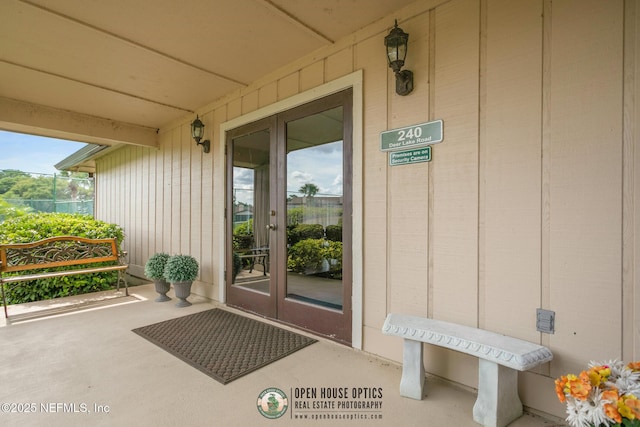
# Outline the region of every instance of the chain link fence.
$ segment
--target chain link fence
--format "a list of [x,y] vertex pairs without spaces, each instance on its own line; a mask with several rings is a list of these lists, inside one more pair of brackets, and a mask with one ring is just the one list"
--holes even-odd
[[[94,212],[94,179],[87,174],[83,173],[39,174],[12,170],[0,170],[0,198],[4,206],[30,212],[59,213],[68,213],[87,214],[93,216]],[[3,209],[0,209],[0,221],[4,220]]]
[[32,211],[41,212],[48,212],[67,213],[88,214],[93,216],[94,210],[94,200],[59,201],[57,201],[50,199],[5,199],[9,204],[20,208],[28,208]]

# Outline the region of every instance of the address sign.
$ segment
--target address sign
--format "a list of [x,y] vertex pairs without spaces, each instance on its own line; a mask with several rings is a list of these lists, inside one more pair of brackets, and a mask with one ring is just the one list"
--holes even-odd
[[381,151],[392,151],[433,144],[440,143],[443,139],[443,120],[434,121],[392,130],[386,131],[381,133]]

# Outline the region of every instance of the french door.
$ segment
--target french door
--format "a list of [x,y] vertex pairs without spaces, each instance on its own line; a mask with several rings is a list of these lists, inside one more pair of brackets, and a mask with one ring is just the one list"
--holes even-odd
[[226,208],[227,233],[226,256],[226,287],[228,304],[323,335],[347,344],[351,344],[351,266],[352,248],[351,244],[352,120],[352,90],[346,90],[330,96],[228,131],[226,138],[227,189]]

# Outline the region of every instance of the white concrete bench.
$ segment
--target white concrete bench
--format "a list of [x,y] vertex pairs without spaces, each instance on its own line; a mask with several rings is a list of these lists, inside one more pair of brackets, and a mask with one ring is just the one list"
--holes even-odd
[[478,396],[473,409],[473,417],[476,422],[488,427],[503,427],[522,415],[523,411],[517,388],[518,371],[525,371],[552,360],[553,356],[550,350],[543,346],[519,339],[484,330],[437,320],[401,314],[388,314],[382,329],[383,334],[404,337],[403,362],[403,369],[400,387],[400,395],[420,400],[423,396],[425,377],[422,343],[432,344],[472,355],[479,358]]

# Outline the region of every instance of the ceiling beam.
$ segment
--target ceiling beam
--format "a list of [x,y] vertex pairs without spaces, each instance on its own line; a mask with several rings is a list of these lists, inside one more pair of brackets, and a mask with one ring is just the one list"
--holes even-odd
[[1,59],[0,58],[0,63],[4,63],[14,67],[42,74],[47,76],[72,82],[78,84],[109,92],[126,97],[139,100],[148,103],[177,110],[186,113],[193,113],[195,112],[185,107],[178,106],[165,103],[154,100],[155,99],[146,98],[127,92],[126,92],[109,87],[74,78],[44,70],[21,64]]
[[16,100],[0,96],[0,129],[9,131],[102,145],[129,144],[153,147],[158,147],[158,140],[157,129],[150,128],[49,107]]

